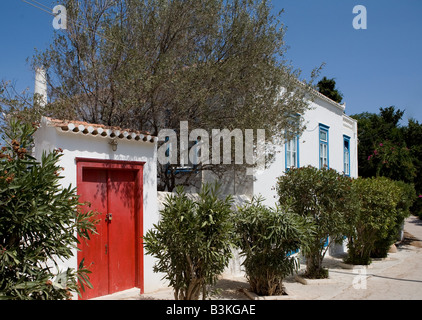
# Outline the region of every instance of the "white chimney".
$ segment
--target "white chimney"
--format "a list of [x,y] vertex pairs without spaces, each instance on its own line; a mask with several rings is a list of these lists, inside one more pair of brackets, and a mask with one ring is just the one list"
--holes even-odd
[[44,107],[47,103],[47,81],[46,72],[44,68],[38,68],[36,69],[35,80],[35,84],[34,93],[35,95],[39,94],[38,102],[40,107]]

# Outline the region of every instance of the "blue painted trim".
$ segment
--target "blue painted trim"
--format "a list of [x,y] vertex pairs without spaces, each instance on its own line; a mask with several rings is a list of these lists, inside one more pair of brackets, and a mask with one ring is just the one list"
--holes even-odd
[[297,164],[297,168],[300,168],[300,155],[299,157],[300,151],[300,138],[298,134],[296,138],[297,140],[297,152],[296,156]]
[[299,249],[295,251],[291,251],[286,254],[287,257],[289,257],[295,254],[299,253],[300,250]]
[[181,174],[185,173],[189,173],[195,171],[195,173],[196,173],[200,172],[196,169],[197,167],[197,165],[192,166],[194,167],[188,168],[183,168],[177,169],[175,170],[175,174],[177,174],[181,173]]
[[[174,171],[175,174],[181,174],[190,173],[194,171],[196,173],[200,172],[197,170],[198,164],[194,164],[192,167],[176,168]],[[166,156],[169,156],[170,148],[169,146],[166,151]],[[193,148],[198,144],[198,140],[197,139],[192,147]],[[166,142],[169,141],[169,137],[166,137],[165,140]],[[198,161],[197,156],[197,154],[195,154],[196,161],[194,162],[197,162]],[[172,171],[169,169],[167,169],[167,173],[169,173]],[[166,165],[169,167],[169,164]]]
[[[330,127],[326,125],[320,123],[319,126],[319,142],[318,146],[319,150],[319,156],[318,161],[320,168],[321,169],[322,169],[320,161],[321,157],[321,147],[320,149],[321,144],[323,144],[327,146],[327,167],[330,168],[329,153],[329,131]],[[326,142],[321,140],[321,133],[322,131],[326,132],[327,136],[327,140]]]
[[[170,153],[170,145],[168,145],[166,150],[165,155],[167,157],[169,157]],[[167,137],[169,136],[165,137],[165,142],[166,144],[169,140],[169,137]]]
[[[345,171],[344,173],[345,175],[350,177],[351,175],[351,167],[350,158],[351,160],[350,151],[350,137],[346,135],[343,135],[343,156],[344,158],[344,145],[346,141],[348,144],[348,156],[349,172],[347,175]],[[343,158],[343,163],[344,163],[345,158],[344,160]]]

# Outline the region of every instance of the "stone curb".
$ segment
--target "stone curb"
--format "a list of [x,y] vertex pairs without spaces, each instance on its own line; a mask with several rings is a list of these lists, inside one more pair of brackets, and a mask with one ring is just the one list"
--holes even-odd
[[304,285],[325,285],[337,283],[337,281],[331,278],[325,279],[307,279],[300,275],[295,275],[295,280],[300,283]]
[[352,270],[357,269],[355,270],[362,269],[373,269],[373,265],[356,265],[348,264],[343,262],[339,262],[338,264],[341,268],[346,269]]
[[255,293],[248,290],[244,288],[241,288],[243,289],[239,289],[251,300],[292,300],[296,299],[296,297],[292,295],[288,295],[270,296],[260,296]]

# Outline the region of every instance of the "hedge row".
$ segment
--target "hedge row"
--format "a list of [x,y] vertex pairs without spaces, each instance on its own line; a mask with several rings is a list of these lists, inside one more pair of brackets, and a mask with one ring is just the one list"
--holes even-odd
[[144,238],[146,253],[157,257],[155,271],[163,273],[175,291],[175,299],[194,299],[205,298],[211,293],[210,289],[227,266],[232,256],[231,247],[238,247],[244,258],[243,265],[252,290],[261,295],[284,295],[283,279],[299,267],[298,260],[290,254],[301,250],[307,261],[306,276],[310,278],[325,278],[329,274],[322,266],[322,261],[331,242],[340,241],[347,236],[349,253],[346,261],[355,264],[369,264],[372,256],[385,256],[391,244],[396,241],[397,234],[416,196],[413,186],[385,178],[351,179],[331,169],[317,169],[310,166],[291,170],[278,179],[277,188],[280,204],[274,208],[263,205],[263,198],[256,198],[234,211],[231,197],[222,198],[217,185],[203,187],[197,200],[190,200],[182,189],[166,199],[165,207],[161,212],[162,219]]

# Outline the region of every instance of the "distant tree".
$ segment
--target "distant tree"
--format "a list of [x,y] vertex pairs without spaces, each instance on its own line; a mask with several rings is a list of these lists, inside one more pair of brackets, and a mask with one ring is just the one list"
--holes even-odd
[[[421,177],[422,163],[421,159],[422,149],[422,125],[415,120],[410,119],[407,126],[399,125],[404,115],[404,110],[397,109],[393,106],[385,108],[380,108],[379,114],[365,112],[360,114],[351,116],[358,121],[358,135],[359,139],[358,156],[359,175],[362,177],[387,177],[391,179],[408,183],[413,183],[418,195],[422,195],[422,181]],[[417,214],[422,213],[422,197],[416,199],[411,209],[412,213]]]
[[318,82],[317,87],[319,92],[324,95],[336,102],[341,103],[343,99],[343,95],[342,94],[339,90],[335,88],[336,86],[336,82],[334,78],[332,79],[328,79],[327,77],[323,77],[323,79]]
[[422,219],[422,124],[417,121],[413,119],[409,119],[407,127],[404,128],[404,137],[406,144],[409,149],[412,156],[413,162],[415,169],[416,173],[416,177],[414,180],[415,188],[417,192],[418,197],[414,203],[411,209],[412,212],[419,215]]
[[378,145],[373,151],[373,152],[368,158],[366,162],[370,165],[375,172],[375,177],[387,177],[398,181],[402,181],[408,183],[413,183],[416,176],[416,170],[413,159],[414,160],[409,148],[398,143],[394,143],[388,140]]
[[[396,110],[394,106],[391,106],[387,108],[380,108],[380,114],[369,113],[367,112],[351,116],[358,121],[358,135],[359,139],[358,156],[359,175],[363,177],[372,177],[377,176],[377,167],[373,165],[375,161],[371,161],[375,151],[378,151],[380,144],[384,145],[390,142],[401,148],[405,148],[406,146],[403,134],[403,129],[398,125],[404,113],[401,109]],[[391,179],[402,180],[401,177],[396,176],[394,177],[390,176]]]

